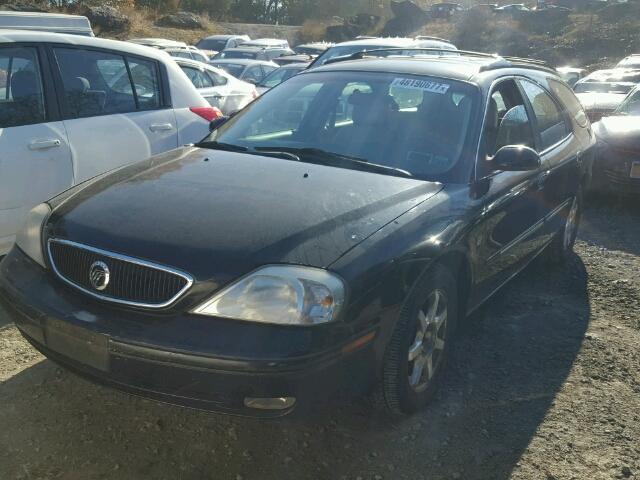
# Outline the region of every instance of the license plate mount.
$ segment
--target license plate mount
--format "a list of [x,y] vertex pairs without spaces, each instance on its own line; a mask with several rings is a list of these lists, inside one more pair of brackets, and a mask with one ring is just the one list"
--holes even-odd
[[109,362],[108,337],[74,325],[54,319],[47,319],[45,329],[45,338],[47,347],[55,352],[80,363],[102,371],[109,371]]

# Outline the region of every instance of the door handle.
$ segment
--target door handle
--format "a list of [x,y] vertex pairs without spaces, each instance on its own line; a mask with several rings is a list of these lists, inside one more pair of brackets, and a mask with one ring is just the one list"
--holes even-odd
[[149,127],[150,131],[154,132],[165,131],[173,130],[173,125],[170,123],[163,123],[161,124],[153,124]]
[[538,177],[537,184],[539,190],[543,189],[549,176],[550,176],[550,171],[545,171],[541,173],[540,173]]
[[29,144],[29,150],[42,150],[61,146],[61,141],[58,139],[38,139],[36,140],[32,140]]

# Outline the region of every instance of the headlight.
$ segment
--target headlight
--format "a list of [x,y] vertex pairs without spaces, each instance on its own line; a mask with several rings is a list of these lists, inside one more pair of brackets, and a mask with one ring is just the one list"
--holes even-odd
[[322,269],[296,266],[266,266],[242,278],[224,289],[209,300],[194,310],[195,314],[223,317],[263,323],[291,325],[313,325],[325,323],[335,320],[344,302],[344,283],[336,276]]
[[48,204],[44,203],[32,209],[28,214],[21,230],[17,235],[16,240],[16,245],[26,254],[35,261],[46,268],[42,247],[42,228],[45,221],[51,212],[51,209]]

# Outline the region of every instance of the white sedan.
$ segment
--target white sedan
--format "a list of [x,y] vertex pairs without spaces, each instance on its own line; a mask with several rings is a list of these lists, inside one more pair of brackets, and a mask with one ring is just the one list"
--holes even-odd
[[4,30],[0,34],[0,257],[8,252],[21,225],[30,210],[58,193],[95,176],[202,139],[209,131],[209,123],[220,114],[196,90],[168,54],[156,49],[124,42],[88,37],[41,32]]
[[175,58],[175,60],[203,97],[213,106],[218,108],[226,115],[232,114],[242,109],[259,96],[256,87],[252,84],[245,82],[234,77],[225,71],[201,62],[180,58]]

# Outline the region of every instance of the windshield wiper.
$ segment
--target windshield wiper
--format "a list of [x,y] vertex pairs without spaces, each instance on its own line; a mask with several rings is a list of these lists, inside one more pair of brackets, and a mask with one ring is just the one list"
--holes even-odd
[[272,148],[262,148],[258,147],[260,148],[255,148],[253,152],[251,151],[247,152],[250,153],[259,154],[263,156],[267,156],[277,158],[281,158],[298,161],[302,161],[299,156],[289,151],[285,150],[281,150],[278,148],[270,149]]
[[204,141],[199,143],[194,146],[201,148],[218,150],[236,152],[247,152],[248,148],[246,147],[232,144],[214,141]]
[[308,156],[335,161],[346,162],[356,165],[361,169],[378,173],[389,173],[406,177],[414,177],[411,173],[402,169],[374,163],[370,162],[365,159],[355,156],[346,155],[328,151],[322,149],[310,147],[279,147],[275,148],[269,147],[255,147],[255,151],[272,151],[287,152],[302,156]]

